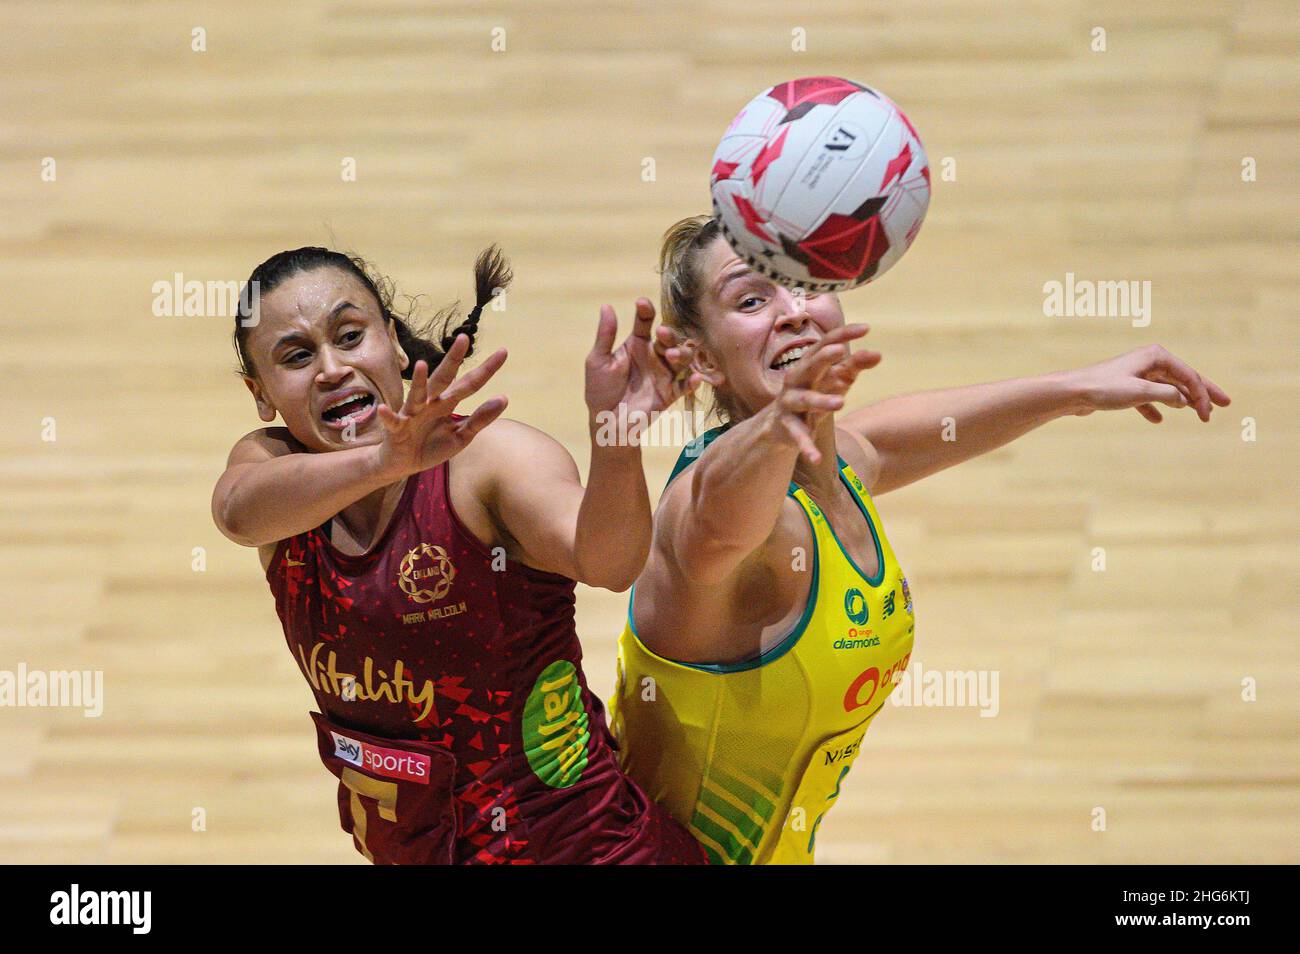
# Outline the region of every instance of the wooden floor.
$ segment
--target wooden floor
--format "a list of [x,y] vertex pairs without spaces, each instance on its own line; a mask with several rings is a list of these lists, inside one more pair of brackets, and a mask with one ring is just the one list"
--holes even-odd
[[[1297,301],[1298,21],[1289,2],[1005,2],[994,0],[783,2],[367,2],[151,4],[57,0],[0,9],[0,314],[5,413],[0,429],[0,669],[103,669],[105,712],[0,708],[0,862],[359,862],[335,815],[334,788],[315,755],[308,689],[286,648],[255,554],[227,542],[211,525],[208,498],[232,442],[260,422],[234,370],[227,319],[152,315],[157,280],[239,280],[273,251],[319,242],[357,251],[428,303],[468,296],[471,257],[487,241],[501,241],[517,268],[507,311],[484,317],[485,343],[512,349],[501,380],[514,415],[564,440],[586,467],[580,369],[600,304],[654,294],[657,236],[678,216],[706,210],[708,159],[732,113],[763,86],[798,75],[841,74],[880,87],[909,111],[936,167],[934,200],[917,245],[885,280],[843,297],[849,319],[869,321],[885,362],[860,381],[853,400],[1061,369],[1159,341],[1217,380],[1235,399],[1206,426],[1184,411],[1155,428],[1133,412],[1061,420],[999,452],[880,499],[884,523],[908,575],[919,619],[913,667],[999,672],[998,717],[969,708],[888,707],[817,840],[823,862],[1300,862],[1300,717]],[[1152,323],[1043,317],[1043,284],[1066,277],[1152,282]],[[591,684],[608,697],[625,597],[580,589],[579,620]],[[653,486],[661,486],[675,453],[647,453]],[[793,30],[805,30],[807,52],[791,51]],[[206,831],[191,831],[194,808],[206,810]],[[1106,571],[1091,570],[1095,547],[1106,549]]]

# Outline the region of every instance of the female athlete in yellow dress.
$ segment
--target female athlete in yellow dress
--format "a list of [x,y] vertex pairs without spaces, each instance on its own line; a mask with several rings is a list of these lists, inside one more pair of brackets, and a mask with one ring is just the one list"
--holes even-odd
[[[1194,407],[1204,422],[1229,396],[1182,361],[1155,345],[1083,369],[894,398],[835,419],[857,374],[879,362],[879,353],[849,349],[868,327],[847,326],[835,294],[799,297],[749,268],[722,238],[716,220],[695,216],[668,230],[661,254],[663,319],[695,351],[694,368],[712,387],[726,424],[704,434],[684,450],[657,509],[650,557],[634,588],[622,637],[614,722],[626,771],[699,838],[714,863],[811,863],[819,822],[838,794],[870,723],[910,660],[914,635],[912,596],[872,498],[994,449],[1059,416],[1133,407],[1154,424],[1162,419],[1156,404]],[[942,440],[940,422],[947,416],[959,422],[960,441]]]

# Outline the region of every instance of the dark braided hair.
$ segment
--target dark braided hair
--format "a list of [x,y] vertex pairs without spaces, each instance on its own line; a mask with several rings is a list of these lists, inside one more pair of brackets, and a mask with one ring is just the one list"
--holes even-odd
[[411,378],[415,363],[423,359],[431,371],[436,368],[459,334],[466,334],[470,340],[469,354],[473,353],[479,318],[485,305],[508,286],[513,277],[509,264],[498,247],[493,245],[481,251],[475,262],[475,304],[464,321],[449,331],[459,309],[459,301],[446,306],[426,322],[412,328],[414,305],[403,318],[393,312],[394,291],[392,282],[377,272],[361,257],[319,247],[306,247],[276,253],[254,269],[240,298],[236,315],[233,343],[239,362],[238,373],[254,377],[255,369],[245,347],[250,325],[244,322],[254,314],[253,289],[261,296],[292,276],[321,267],[336,267],[352,275],[373,294],[385,319],[394,323],[398,341],[410,362],[401,373],[404,378]]

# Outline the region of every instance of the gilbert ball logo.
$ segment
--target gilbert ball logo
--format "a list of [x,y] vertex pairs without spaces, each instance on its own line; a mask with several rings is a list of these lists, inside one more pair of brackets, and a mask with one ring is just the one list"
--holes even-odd
[[867,622],[869,615],[868,605],[861,591],[856,588],[850,588],[845,592],[844,606],[846,614],[850,621],[856,625],[862,625]]

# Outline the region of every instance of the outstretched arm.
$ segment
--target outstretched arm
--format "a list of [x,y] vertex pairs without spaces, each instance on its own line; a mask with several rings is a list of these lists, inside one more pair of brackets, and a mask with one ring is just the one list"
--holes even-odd
[[1194,406],[1202,421],[1208,422],[1214,405],[1225,406],[1231,401],[1224,391],[1160,345],[1151,345],[1085,368],[1030,377],[894,397],[841,416],[839,425],[868,439],[880,455],[880,475],[871,492],[876,495],[899,488],[997,448],[1060,416],[1089,414],[1094,411],[1133,408],[1154,424],[1163,420],[1156,403],[1174,407]]
[[785,375],[781,393],[760,411],[728,429],[710,445],[707,452],[668,487],[657,520],[657,546],[682,578],[705,585],[718,584],[732,578],[744,564],[778,529],[790,480],[800,455],[813,464],[822,459],[815,438],[819,423],[844,405],[843,395],[858,374],[880,358],[873,352],[850,353],[848,344],[868,331],[864,324],[837,328],[818,341]]
[[586,398],[592,459],[585,489],[573,459],[561,445],[543,433],[514,421],[486,432],[484,446],[495,450],[490,500],[500,528],[532,566],[617,592],[630,587],[645,564],[651,540],[651,511],[637,434],[621,434],[610,422],[633,420],[661,412],[699,383],[689,370],[689,357],[666,332],[652,337],[654,310],[647,298],[638,300],[632,335],[616,350],[617,319],[611,306],[602,307],[595,344],[586,361]]
[[468,417],[456,421],[451,416],[459,401],[478,391],[506,359],[502,348],[473,370],[456,378],[468,348],[468,338],[461,334],[431,377],[425,361],[417,361],[405,403],[395,411],[380,403],[377,411],[384,430],[382,442],[328,453],[296,452],[286,429],[262,429],[241,439],[232,450],[227,467],[212,493],[212,514],[217,527],[231,540],[245,546],[265,546],[315,527],[369,493],[435,465],[458,453],[507,406],[504,396],[486,401]]

